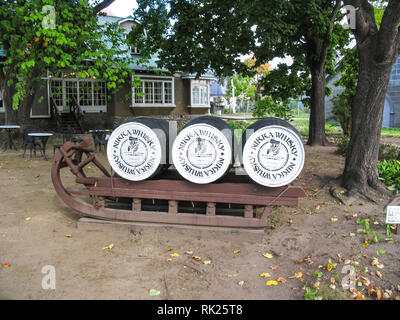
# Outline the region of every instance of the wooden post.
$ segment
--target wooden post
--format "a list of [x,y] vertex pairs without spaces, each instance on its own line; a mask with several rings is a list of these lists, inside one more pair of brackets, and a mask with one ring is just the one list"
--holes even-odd
[[208,202],[207,204],[206,215],[209,216],[215,216],[216,214],[216,203],[212,202]]
[[140,213],[141,211],[141,199],[133,199],[132,204],[132,211],[135,213]]
[[247,218],[253,218],[253,213],[254,209],[253,205],[245,205],[244,212],[244,217]]
[[169,201],[168,214],[177,214],[178,212],[178,201],[170,200]]

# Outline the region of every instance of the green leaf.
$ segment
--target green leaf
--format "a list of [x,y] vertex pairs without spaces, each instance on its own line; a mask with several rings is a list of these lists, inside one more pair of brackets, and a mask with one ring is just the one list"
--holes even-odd
[[149,291],[149,295],[153,297],[153,296],[157,296],[160,295],[160,291],[155,289],[150,289]]

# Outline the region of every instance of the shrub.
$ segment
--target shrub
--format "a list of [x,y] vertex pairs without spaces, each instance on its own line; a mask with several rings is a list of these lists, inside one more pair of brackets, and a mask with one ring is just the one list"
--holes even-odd
[[379,155],[379,160],[397,160],[400,152],[400,148],[394,145],[388,144],[380,144]]
[[[383,160],[396,160],[399,158],[400,152],[400,148],[394,145],[388,144],[380,144],[379,151],[378,160],[382,161]],[[336,143],[338,147],[337,152],[339,154],[344,155],[346,154],[350,138],[346,136],[341,136]]]
[[389,190],[393,191],[397,194],[400,188],[400,161],[398,160],[384,160],[378,162],[378,167],[379,179],[383,181],[388,188]]
[[344,155],[346,154],[349,142],[349,140],[350,140],[348,136],[342,135],[337,142],[338,149],[337,152],[338,153],[342,155]]
[[253,115],[255,117],[264,117],[270,115],[280,118],[289,119],[291,116],[291,110],[289,105],[290,101],[289,100],[279,101],[275,101],[270,97],[265,97],[265,98],[257,101]]

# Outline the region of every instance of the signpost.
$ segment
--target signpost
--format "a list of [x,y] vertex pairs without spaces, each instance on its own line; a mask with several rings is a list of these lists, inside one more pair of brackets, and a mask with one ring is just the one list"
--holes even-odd
[[[388,225],[394,224],[399,225],[400,223],[400,206],[398,205],[392,205],[396,203],[392,202],[391,204],[387,206],[386,211],[386,224],[390,224]],[[398,232],[398,225],[396,229],[396,235]]]

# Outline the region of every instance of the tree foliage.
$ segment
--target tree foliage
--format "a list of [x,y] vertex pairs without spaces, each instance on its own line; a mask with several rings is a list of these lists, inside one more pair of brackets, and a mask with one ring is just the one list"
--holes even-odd
[[146,52],[159,52],[160,64],[171,71],[187,71],[199,75],[209,68],[213,69],[219,76],[231,75],[235,72],[244,75],[252,71],[240,62],[239,55],[251,55],[257,58],[256,67],[276,57],[290,56],[294,58],[292,66],[281,65],[262,80],[262,85],[270,97],[276,102],[299,96],[308,97],[302,101],[311,106],[310,141],[322,144],[325,139],[324,132],[324,122],[325,70],[333,68],[335,59],[335,48],[347,42],[349,32],[338,26],[339,11],[341,0],[312,0],[308,1],[298,0],[287,1],[275,0],[236,1],[224,0],[140,0],[134,17],[141,23],[132,34],[132,40]]
[[[0,71],[0,77],[6,81],[6,90],[12,91],[12,103],[13,109],[18,109],[22,101],[31,95],[32,85],[43,77],[47,76],[47,72],[54,73],[61,71],[72,72],[76,73],[79,78],[102,78],[106,80],[108,89],[113,90],[127,81],[129,73],[127,68],[128,62],[126,53],[128,48],[123,46],[124,40],[116,25],[110,24],[99,25],[97,13],[86,1],[80,0],[57,1],[53,0],[9,1],[2,0],[0,4],[0,39],[3,43],[6,59],[4,66]],[[46,5],[55,7],[55,24],[53,28],[48,22],[50,15],[49,11],[42,9]],[[97,5],[104,6],[104,2],[96,1]]]

